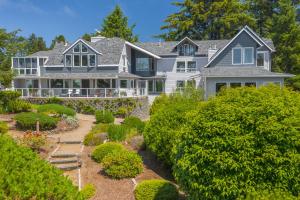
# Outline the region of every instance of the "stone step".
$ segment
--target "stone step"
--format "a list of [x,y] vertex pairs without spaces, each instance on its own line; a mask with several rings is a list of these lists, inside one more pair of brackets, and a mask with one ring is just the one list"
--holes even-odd
[[65,164],[72,163],[76,163],[79,161],[76,159],[56,159],[54,160],[50,160],[50,163],[53,164]]
[[76,157],[79,155],[75,153],[60,152],[56,152],[56,153],[51,155],[51,158],[67,158]]
[[82,144],[82,142],[80,141],[60,141],[61,144]]
[[72,164],[68,163],[70,164],[60,164],[54,165],[59,169],[60,169],[64,171],[69,171],[77,169],[81,167],[77,162],[76,164],[70,163]]

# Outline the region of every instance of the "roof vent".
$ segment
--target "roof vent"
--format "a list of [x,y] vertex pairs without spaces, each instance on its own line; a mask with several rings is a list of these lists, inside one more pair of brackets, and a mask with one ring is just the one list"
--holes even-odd
[[208,60],[212,60],[211,59],[215,54],[218,50],[216,46],[216,44],[211,44],[208,50]]
[[91,42],[94,43],[95,43],[106,38],[106,37],[99,35],[98,36],[92,37],[91,38]]

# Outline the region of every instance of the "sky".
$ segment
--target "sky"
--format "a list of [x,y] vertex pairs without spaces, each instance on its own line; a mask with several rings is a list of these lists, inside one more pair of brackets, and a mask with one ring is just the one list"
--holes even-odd
[[126,16],[128,16],[129,21],[129,25],[136,24],[136,26],[133,32],[139,36],[140,41],[153,41],[157,40],[152,36],[162,33],[159,26],[163,25],[163,20],[169,15],[177,11],[177,8],[170,4],[175,0],[0,0],[0,28],[4,28],[10,31],[21,29],[20,35],[28,37],[31,33],[35,33],[38,36],[42,36],[45,40],[48,46],[56,35],[63,34],[69,42],[73,42],[85,33],[91,33],[95,32],[95,29],[100,29],[104,18],[111,12],[117,4],[120,5]]

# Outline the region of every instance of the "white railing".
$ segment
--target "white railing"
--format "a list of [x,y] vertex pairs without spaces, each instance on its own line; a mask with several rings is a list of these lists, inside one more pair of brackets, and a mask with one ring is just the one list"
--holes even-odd
[[47,98],[50,97],[73,98],[110,98],[131,97],[147,96],[146,89],[144,88],[123,89],[109,88],[42,88],[40,89],[36,88],[14,88],[15,91],[19,91],[21,94],[22,98],[41,97]]

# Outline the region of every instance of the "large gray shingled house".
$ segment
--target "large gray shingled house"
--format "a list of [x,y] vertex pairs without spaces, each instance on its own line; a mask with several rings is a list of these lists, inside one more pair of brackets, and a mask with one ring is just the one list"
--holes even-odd
[[147,43],[131,43],[122,39],[116,38],[93,37],[90,42],[79,39],[72,44],[58,44],[51,50],[38,52],[26,57],[12,57],[12,68],[16,70],[18,74],[13,81],[13,89],[21,91],[23,97],[50,97],[54,96],[70,98],[85,97],[89,98],[152,96],[162,93],[170,93],[183,87],[189,83],[204,88],[206,97],[213,95],[223,87],[257,86],[273,83],[283,86],[285,78],[293,76],[289,74],[271,72],[271,62],[272,54],[275,50],[272,41],[260,37],[246,25],[232,40],[220,40],[194,41],[187,37],[180,41]]

